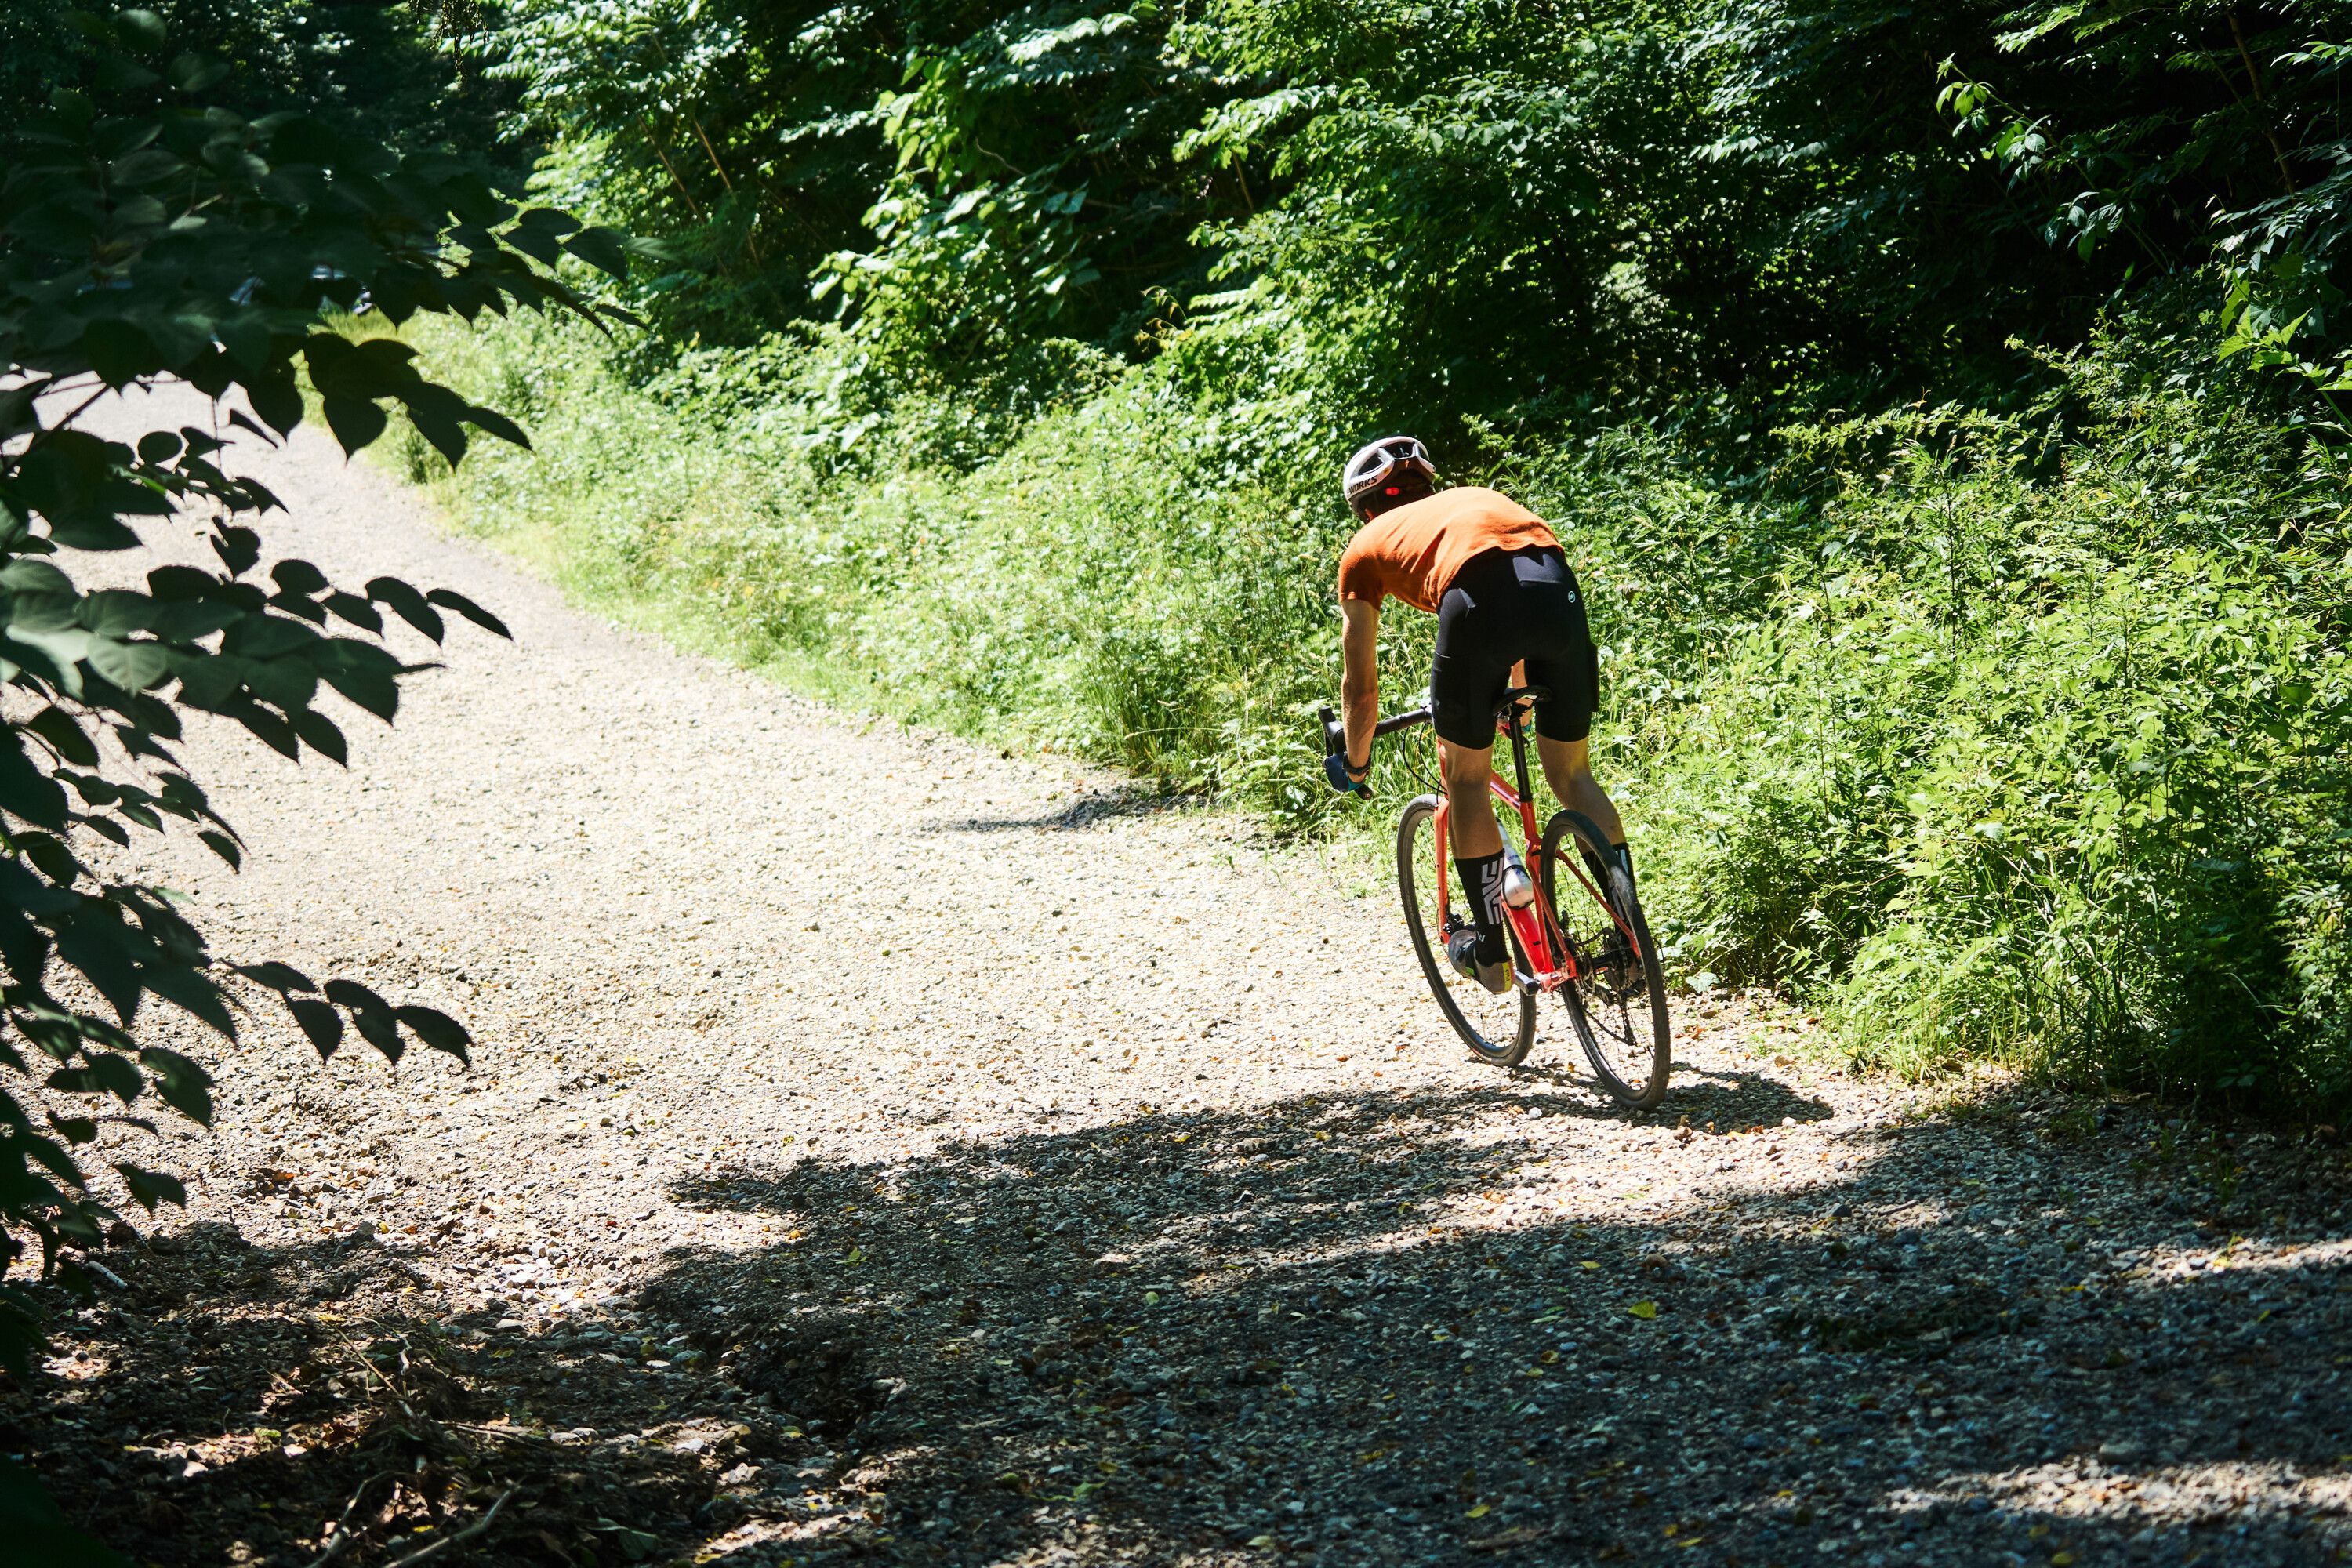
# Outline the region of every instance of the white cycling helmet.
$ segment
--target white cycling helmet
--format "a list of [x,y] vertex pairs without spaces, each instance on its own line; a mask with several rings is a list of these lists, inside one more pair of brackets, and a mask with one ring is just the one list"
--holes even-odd
[[[1363,516],[1365,500],[1383,490],[1393,496],[1410,488],[1433,492],[1438,477],[1423,446],[1412,437],[1393,436],[1381,438],[1360,448],[1348,462],[1343,472],[1343,493],[1351,511]],[[1418,474],[1424,484],[1413,487],[1406,476]]]

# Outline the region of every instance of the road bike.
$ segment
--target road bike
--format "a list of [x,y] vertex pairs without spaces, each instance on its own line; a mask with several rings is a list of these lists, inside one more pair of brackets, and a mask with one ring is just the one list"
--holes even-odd
[[[1631,880],[1607,853],[1607,840],[1591,819],[1573,810],[1560,809],[1538,835],[1524,734],[1528,704],[1546,696],[1542,688],[1512,688],[1496,707],[1498,723],[1511,740],[1516,787],[1490,776],[1493,799],[1517,818],[1534,894],[1523,906],[1504,906],[1514,983],[1499,995],[1454,968],[1446,954],[1447,939],[1474,924],[1466,904],[1457,910],[1449,883],[1449,805],[1443,793],[1417,796],[1404,806],[1397,833],[1397,866],[1405,919],[1419,963],[1448,1021],[1475,1056],[1502,1067],[1518,1066],[1533,1045],[1540,997],[1558,994],[1604,1092],[1628,1107],[1649,1110],[1664,1099],[1671,1065],[1671,1026],[1663,969]],[[1379,720],[1374,734],[1387,735],[1431,721],[1430,710],[1423,708]],[[1345,731],[1327,707],[1320,711],[1328,751],[1344,750]]]

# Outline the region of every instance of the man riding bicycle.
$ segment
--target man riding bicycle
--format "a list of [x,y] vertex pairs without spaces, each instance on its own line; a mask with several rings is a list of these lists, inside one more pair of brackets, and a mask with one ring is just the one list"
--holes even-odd
[[1419,441],[1392,436],[1365,446],[1343,470],[1344,499],[1364,523],[1342,553],[1337,576],[1342,626],[1345,752],[1326,759],[1332,787],[1362,795],[1380,707],[1376,656],[1381,605],[1390,595],[1439,618],[1429,689],[1451,826],[1452,850],[1475,924],[1447,945],[1453,965],[1498,994],[1512,984],[1503,911],[1505,844],[1487,798],[1497,707],[1514,684],[1544,689],[1536,707],[1537,748],[1547,780],[1562,805],[1583,814],[1605,833],[1630,888],[1631,859],[1619,814],[1591,772],[1588,738],[1598,693],[1598,663],[1577,581],[1553,533],[1536,515],[1493,489],[1477,487],[1438,488],[1438,476]]

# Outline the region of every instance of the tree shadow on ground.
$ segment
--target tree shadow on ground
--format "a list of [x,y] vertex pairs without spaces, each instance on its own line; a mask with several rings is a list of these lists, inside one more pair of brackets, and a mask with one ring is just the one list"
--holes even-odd
[[[1845,1552],[1892,1561],[2323,1561],[2349,1540],[2342,1521],[2279,1508],[2296,1474],[2346,1495],[2338,1361],[2352,1345],[2339,1268],[2179,1270],[2174,1251],[2208,1257],[2225,1237],[2181,1214],[2168,1240],[2116,1252],[2099,1239],[2167,1187],[2202,1191],[2192,1169],[2134,1170],[2148,1125],[2046,1133],[2016,1115],[1907,1124],[1850,1140],[1841,1171],[1772,1191],[1735,1177],[1708,1198],[1651,1216],[1483,1218],[1482,1196],[1519,1184],[1540,1152],[1495,1093],[1307,1099],[1236,1116],[1159,1114],[872,1166],[806,1161],[689,1184],[682,1201],[771,1215],[788,1239],[748,1256],[676,1258],[646,1299],[725,1351],[733,1374],[838,1457],[744,1489],[757,1521],[709,1546],[748,1562],[854,1551],[940,1563],[1280,1552],[1332,1563],[1493,1559],[1793,1563]],[[2342,1189],[2305,1164],[2262,1187],[2278,1228],[2311,1230]]]
[[[52,1361],[32,1386],[0,1394],[0,1442],[27,1461],[70,1519],[141,1563],[308,1564],[331,1544],[320,1524],[338,1520],[358,1545],[333,1554],[337,1563],[384,1562],[464,1529],[501,1505],[482,1542],[499,1561],[636,1560],[650,1553],[661,1533],[686,1537],[712,1494],[695,1446],[592,1443],[575,1437],[568,1414],[593,1411],[605,1429],[667,1421],[661,1390],[596,1358],[609,1333],[529,1333],[497,1314],[436,1311],[424,1278],[403,1256],[364,1237],[286,1248],[254,1246],[228,1226],[206,1223],[98,1261],[114,1280],[87,1303],[51,1300]],[[725,1426],[702,1421],[715,1441]]]
[[[39,1411],[7,1412],[68,1514],[151,1562],[307,1563],[343,1499],[365,1492],[351,1564],[385,1563],[507,1505],[472,1548],[495,1563],[877,1561],[947,1564],[1123,1561],[1813,1563],[2325,1563],[2347,1545],[2342,1369],[2352,1344],[2341,1262],[2265,1265],[2269,1241],[2341,1230],[2341,1162],[2285,1145],[2177,1147],[2155,1121],[2063,1101],[1863,1130],[1795,1173],[1760,1123],[1826,1113],[1768,1077],[1714,1080],[1718,1130],[1597,1131],[1622,1157],[1572,1163],[1608,1192],[1547,1184],[1560,1137],[1533,1130],[1579,1101],[1524,1078],[1487,1089],[1310,1097],[1238,1112],[1156,1113],[867,1164],[809,1159],[709,1173],[674,1190],[682,1204],[762,1216],[774,1240],[746,1251],[672,1253],[620,1322],[560,1328],[432,1315],[397,1257],[366,1243],[268,1252],[215,1233],[177,1257],[124,1259],[132,1289],[72,1324]],[[1664,1203],[1643,1187],[1667,1156],[1699,1161],[1700,1188]]]
[[1728,1128],[1812,1123],[1831,1119],[1832,1109],[1820,1099],[1800,1093],[1767,1072],[1678,1067],[1673,1091],[1666,1102],[1649,1112],[1632,1112],[1610,1100],[1594,1098],[1591,1073],[1549,1062],[1518,1066],[1495,1089],[1482,1091],[1483,1101],[1500,1106],[1515,1105],[1549,1113],[1580,1116],[1613,1124],[1658,1124]]
[[1132,786],[1079,794],[1066,805],[1055,811],[1023,816],[971,816],[924,825],[920,831],[933,834],[1018,832],[1042,829],[1083,830],[1101,822],[1152,816],[1198,808],[1200,798]]

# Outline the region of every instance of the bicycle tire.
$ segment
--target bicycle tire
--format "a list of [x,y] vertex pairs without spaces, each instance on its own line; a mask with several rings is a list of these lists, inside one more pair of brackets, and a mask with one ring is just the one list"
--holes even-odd
[[1547,825],[1542,846],[1542,889],[1580,970],[1578,979],[1559,988],[1575,1030],[1604,1092],[1630,1109],[1652,1110],[1664,1100],[1671,1073],[1671,1024],[1663,970],[1638,898],[1627,882],[1620,891],[1621,910],[1614,913],[1571,875],[1568,905],[1562,905],[1557,874],[1563,855],[1580,852],[1572,837],[1603,855],[1609,843],[1590,817],[1562,809]]
[[[1406,922],[1420,965],[1449,1023],[1476,1058],[1495,1065],[1514,1068],[1525,1058],[1534,1041],[1538,1008],[1533,990],[1516,984],[1506,996],[1488,993],[1475,981],[1455,973],[1443,952],[1444,911],[1435,910],[1435,814],[1440,803],[1435,795],[1422,795],[1406,804],[1399,824],[1397,849],[1398,874]],[[1434,943],[1428,925],[1433,912],[1437,915],[1439,927]],[[1527,967],[1514,936],[1511,946],[1520,968]],[[1508,996],[1516,996],[1516,1020],[1512,1019]]]

